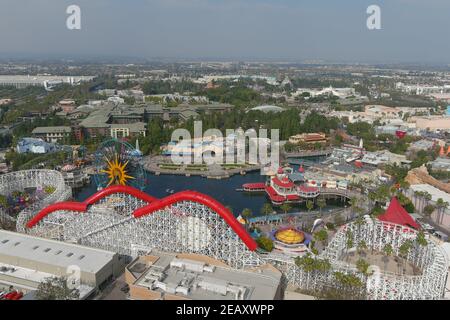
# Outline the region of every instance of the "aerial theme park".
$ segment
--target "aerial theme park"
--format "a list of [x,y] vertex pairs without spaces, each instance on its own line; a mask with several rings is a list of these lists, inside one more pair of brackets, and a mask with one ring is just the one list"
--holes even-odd
[[[307,309],[321,315],[327,308],[307,308],[297,301],[355,301],[370,305],[375,301],[450,301],[450,43],[448,39],[450,2],[441,1],[438,10],[416,1],[391,0],[369,5],[362,1],[292,1],[288,0],[178,1],[86,1],[42,1],[2,0],[0,15],[0,43],[0,137],[0,303],[8,301],[143,301],[148,311],[160,300],[178,300],[177,304],[162,302],[167,312],[175,306],[177,315],[209,317],[214,314],[273,315],[282,310],[305,318]],[[427,34],[422,44],[407,40],[419,34]]]
[[[236,216],[230,207],[208,195],[189,188],[175,192],[170,188],[162,198],[150,194],[157,177],[146,172],[138,141],[135,147],[123,139],[110,139],[100,144],[92,156],[92,181],[82,202],[74,197],[61,172],[41,169],[18,171],[0,175],[0,193],[2,197],[1,218],[3,227],[18,233],[2,232],[2,247],[17,246],[18,260],[35,259],[42,264],[46,254],[66,255],[67,264],[79,264],[82,272],[92,275],[80,278],[80,299],[98,295],[103,287],[117,285],[115,279],[122,277],[124,286],[120,292],[132,299],[232,299],[282,299],[287,294],[328,298],[383,300],[404,300],[441,299],[445,291],[449,264],[446,254],[437,241],[423,232],[422,228],[402,206],[396,196],[392,197],[383,213],[375,217],[369,214],[373,200],[360,190],[338,188],[336,182],[310,181],[304,163],[295,169],[288,163],[269,176],[252,175],[265,182],[247,182],[233,192],[251,199],[256,196],[266,200],[260,216],[252,216],[246,208]],[[35,281],[51,273],[52,267],[43,267],[34,277]],[[21,243],[36,242],[34,248],[23,248]],[[10,268],[28,273],[25,265]],[[106,265],[110,266],[111,272],[100,272]],[[94,264],[96,251],[102,258]],[[257,292],[264,286],[269,286],[271,290]],[[327,202],[338,204],[325,209]],[[176,277],[177,273],[185,274],[184,278]],[[71,251],[81,252],[77,258]],[[321,212],[311,213],[318,206]],[[48,263],[59,264],[51,258]],[[15,242],[10,237],[24,240]],[[210,272],[205,279],[204,272]],[[223,278],[227,272],[230,278]]]

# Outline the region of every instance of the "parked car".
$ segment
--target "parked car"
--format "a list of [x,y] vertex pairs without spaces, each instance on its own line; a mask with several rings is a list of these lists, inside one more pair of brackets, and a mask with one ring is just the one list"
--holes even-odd
[[439,231],[436,231],[432,234],[436,237],[441,240],[445,242],[447,241],[449,237],[446,234]]
[[7,300],[11,300],[11,298],[15,296],[17,292],[16,291],[12,291],[12,292],[7,293],[4,297],[3,299]]
[[421,223],[422,228],[427,231],[429,232],[433,232],[435,229],[434,227],[426,223],[422,224]]
[[13,297],[10,297],[10,300],[18,300],[22,299],[23,295],[23,293],[21,292],[16,293]]

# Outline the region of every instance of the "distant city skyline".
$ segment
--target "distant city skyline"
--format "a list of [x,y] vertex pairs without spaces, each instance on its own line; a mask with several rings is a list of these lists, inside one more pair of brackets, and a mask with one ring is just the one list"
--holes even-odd
[[[98,58],[120,58],[184,60],[252,60],[298,62],[311,61],[354,63],[405,63],[450,64],[450,44],[446,32],[450,27],[450,0],[379,0],[348,0],[344,1],[322,0],[124,0],[2,0],[0,13],[0,40],[2,44],[0,58]],[[68,30],[66,26],[66,8],[73,3],[81,7],[81,30]],[[374,4],[381,6],[382,30],[367,30],[367,7]]]

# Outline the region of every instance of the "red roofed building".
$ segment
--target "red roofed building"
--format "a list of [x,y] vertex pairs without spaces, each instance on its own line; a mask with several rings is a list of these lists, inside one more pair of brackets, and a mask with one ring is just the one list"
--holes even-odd
[[278,177],[274,177],[272,180],[273,183],[278,187],[286,189],[290,189],[294,188],[295,184],[290,180],[288,179],[290,178],[285,177],[280,180]]
[[393,197],[388,208],[384,214],[378,217],[379,220],[409,227],[416,229],[420,229],[420,227],[417,223],[406,210],[402,207],[400,203],[396,197]]

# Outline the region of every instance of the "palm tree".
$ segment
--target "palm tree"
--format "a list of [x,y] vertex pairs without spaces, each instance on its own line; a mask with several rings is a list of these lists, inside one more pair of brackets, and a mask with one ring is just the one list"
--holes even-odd
[[[417,209],[418,205],[417,207],[417,201],[419,198],[419,204],[421,204],[422,196],[423,198],[423,192],[421,191],[414,191],[414,205]],[[421,209],[423,207],[420,205]]]
[[265,203],[261,209],[261,213],[266,216],[271,215],[273,212],[273,208],[271,204],[267,203]]
[[376,192],[379,202],[384,203],[386,203],[391,196],[391,191],[388,185],[383,185],[379,187]]
[[311,255],[311,253],[307,253],[307,254],[301,257],[296,257],[294,261],[296,265],[300,268],[306,273],[307,279],[306,283],[308,287],[310,283],[309,279],[311,277],[309,276],[319,273],[323,274],[327,274],[331,269],[331,264],[328,259],[320,259]]
[[361,226],[365,224],[365,220],[363,216],[360,215],[355,221],[355,225],[357,226],[358,232],[359,234],[361,227]]
[[449,205],[447,201],[446,203],[442,198],[439,198],[436,203],[436,206],[438,210],[438,217],[436,222],[439,224],[442,224],[443,222],[443,218],[445,210],[447,209]]
[[320,215],[322,215],[322,209],[327,206],[326,199],[322,197],[317,200],[317,206],[319,207],[320,211]]
[[359,202],[357,197],[352,197],[350,200],[350,206],[352,210],[352,214],[354,214],[358,206],[358,204]]
[[247,219],[251,217],[253,214],[251,210],[252,209],[246,208],[244,209],[243,210],[241,214],[243,217]]
[[328,239],[328,234],[326,230],[322,229],[314,234],[314,238],[318,241],[324,246],[326,245],[325,243]]
[[308,200],[307,202],[306,200],[306,208],[307,208],[309,212],[314,208],[314,204],[313,201]]
[[357,248],[359,255],[363,255],[361,254],[365,251],[363,250],[367,250],[367,245],[365,241],[363,240],[361,240],[358,244]]
[[393,248],[391,244],[387,244],[383,247],[383,251],[385,254],[386,259],[385,262],[385,271],[387,267],[387,265],[388,261],[389,263],[389,258],[393,253]]
[[430,205],[426,205],[423,210],[423,212],[427,217],[431,217],[431,216],[436,209],[434,206]]
[[412,246],[412,244],[410,240],[406,240],[399,248],[399,254],[402,259],[402,260],[403,270],[404,268],[404,264],[407,258],[409,253]]
[[424,191],[422,192],[421,193],[421,212],[423,213],[424,209],[428,204],[429,206],[429,201],[433,200],[432,199],[432,195],[429,193],[425,191]]
[[441,215],[441,219],[440,224],[443,224],[443,221],[445,214],[446,209],[449,207],[449,203],[448,202],[444,202],[443,205]]
[[429,193],[425,191],[424,194],[424,198],[427,202],[428,205],[430,203],[428,202],[432,200],[432,195]]
[[410,185],[407,181],[403,180],[402,179],[399,183],[401,189],[405,190],[409,189]]
[[423,231],[421,231],[417,234],[416,241],[419,245],[424,247],[428,245],[428,243],[426,239],[425,234]]
[[377,191],[374,191],[369,193],[368,198],[370,202],[370,206],[371,208],[375,205],[378,198],[378,196],[376,192]]
[[346,233],[346,239],[347,237],[346,244],[347,258],[348,260],[348,250],[349,250],[354,247],[353,235],[352,231],[348,230]]
[[335,283],[338,285],[338,298],[348,300],[359,300],[363,299],[362,295],[363,295],[362,291],[364,288],[364,284],[359,277],[353,274],[348,274],[341,272],[334,272]]
[[370,265],[367,261],[363,259],[359,259],[356,264],[356,266],[359,272],[365,276],[369,275],[368,274],[368,270],[370,266]]
[[286,214],[291,210],[291,206],[287,203],[283,203],[280,208],[281,208],[282,211]]

